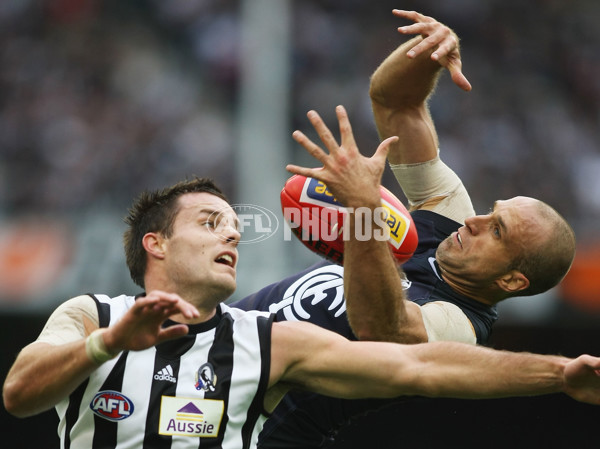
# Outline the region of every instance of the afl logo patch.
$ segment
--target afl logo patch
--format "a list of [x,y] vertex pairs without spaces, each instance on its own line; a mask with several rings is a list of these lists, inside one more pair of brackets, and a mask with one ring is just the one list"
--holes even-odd
[[106,391],[101,391],[96,394],[90,404],[90,409],[98,416],[110,421],[119,421],[128,418],[133,413],[134,407],[133,402],[128,398],[119,392],[111,390],[104,390]]

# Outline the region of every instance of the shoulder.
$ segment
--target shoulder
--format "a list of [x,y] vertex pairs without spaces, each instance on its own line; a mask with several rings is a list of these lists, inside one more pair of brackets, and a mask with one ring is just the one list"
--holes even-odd
[[51,315],[45,325],[36,342],[42,342],[56,345],[68,343],[85,337],[95,329],[99,327],[99,316],[95,301],[88,295],[81,295],[69,299],[60,305]]
[[75,318],[79,318],[82,314],[97,321],[98,314],[96,304],[93,298],[89,295],[81,295],[69,299],[61,304],[54,312],[52,316],[59,315],[66,315]]
[[474,328],[470,320],[458,306],[449,302],[441,301],[434,301],[421,306],[421,310],[424,324],[427,331],[429,341],[454,341],[475,344],[477,340]]

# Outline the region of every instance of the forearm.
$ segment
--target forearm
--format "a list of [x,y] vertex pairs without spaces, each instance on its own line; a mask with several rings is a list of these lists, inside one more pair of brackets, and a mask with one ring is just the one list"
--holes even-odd
[[418,361],[415,365],[419,372],[417,383],[417,394],[433,397],[453,397],[469,399],[540,395],[561,392],[565,390],[565,368],[570,359],[558,356],[549,356],[527,353],[517,353],[493,350],[487,348],[456,343],[441,342],[415,346]]
[[[372,238],[365,240],[357,239],[357,214],[350,214],[350,239],[345,242],[344,259],[344,285],[348,318],[353,331],[360,340],[388,341],[402,343],[415,343],[427,341],[427,333],[421,318],[419,307],[407,301],[403,290],[401,277],[389,249],[387,240]],[[361,223],[363,230],[370,229],[382,235],[388,230],[380,225],[377,221],[372,219]],[[377,208],[371,208],[371,214],[376,213]]]
[[371,78],[369,93],[374,106],[378,106],[389,109],[396,110],[419,107],[424,104],[434,90],[443,67],[438,62],[431,60],[432,49],[422,53],[413,58],[407,56],[408,51],[424,39],[420,36],[417,36],[401,45],[388,56],[375,71]]
[[435,88],[442,67],[430,59],[429,52],[422,53],[413,59],[407,57],[406,52],[423,38],[417,37],[397,48],[379,67],[372,76],[370,90],[373,112],[376,126],[381,139],[398,135],[398,142],[391,145],[388,160],[395,164],[409,164],[420,163],[434,159],[437,155],[439,141],[426,101]]
[[19,417],[31,416],[51,408],[74,391],[98,366],[86,355],[85,340],[82,340],[58,346],[54,346],[43,343],[35,343],[23,349],[7,376],[3,389],[3,398],[6,409],[12,414]]

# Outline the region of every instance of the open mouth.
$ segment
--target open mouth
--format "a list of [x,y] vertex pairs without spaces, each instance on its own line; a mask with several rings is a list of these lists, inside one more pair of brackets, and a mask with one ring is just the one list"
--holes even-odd
[[234,266],[234,260],[232,256],[228,254],[223,254],[218,257],[215,261],[220,264],[223,264],[232,267]]
[[460,234],[457,231],[457,239],[461,247],[463,246],[462,238]]

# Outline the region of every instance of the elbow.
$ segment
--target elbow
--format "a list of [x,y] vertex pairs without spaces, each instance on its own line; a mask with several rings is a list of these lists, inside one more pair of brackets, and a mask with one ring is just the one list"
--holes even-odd
[[384,107],[387,102],[387,98],[385,94],[378,81],[376,75],[371,78],[369,89],[369,96],[374,107],[375,106],[379,106]]
[[389,341],[384,338],[381,331],[381,327],[378,328],[378,322],[365,322],[365,320],[358,320],[350,314],[348,315],[349,323],[353,333],[358,340],[363,341]]
[[364,329],[358,329],[354,330],[354,333],[358,340],[363,341],[388,341],[376,332],[375,333],[372,329],[366,328],[362,328]]
[[3,400],[4,406],[7,412],[12,415],[18,418],[26,417],[26,415],[22,409],[16,396],[10,386],[5,385],[3,391]]
[[354,323],[350,322],[354,334],[359,341],[389,342],[403,344],[415,344],[428,342],[427,331],[423,331],[398,324],[393,324],[390,326],[384,326],[383,323],[371,323],[370,325]]
[[404,342],[397,333],[390,332],[380,328],[376,326],[356,326],[352,328],[354,333],[358,340],[362,341],[383,342],[389,342],[402,343]]
[[2,393],[4,406],[8,413],[18,418],[25,418],[33,415],[29,407],[29,401],[24,400],[22,392],[24,387],[16,381],[7,380],[4,385]]

